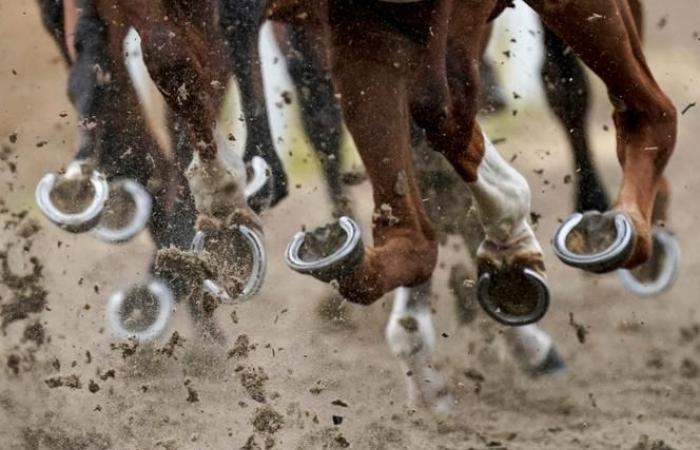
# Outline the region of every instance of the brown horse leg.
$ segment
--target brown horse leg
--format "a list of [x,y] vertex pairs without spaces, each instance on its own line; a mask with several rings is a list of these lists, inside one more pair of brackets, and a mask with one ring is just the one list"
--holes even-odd
[[[337,15],[341,24],[336,27],[333,45],[333,70],[346,122],[353,136],[373,186],[374,201],[376,208],[373,231],[374,247],[365,249],[361,258],[350,261],[340,261],[335,264],[336,273],[307,272],[323,280],[337,279],[340,291],[348,300],[360,303],[371,303],[386,293],[400,286],[412,286],[427,281],[434,269],[437,257],[437,243],[423,208],[416,184],[410,149],[409,124],[405,70],[388,61],[381,49],[386,43],[382,36],[364,32],[348,13]],[[292,263],[294,270],[303,271],[301,265]],[[293,258],[299,252],[292,251]]]
[[[606,84],[615,108],[614,117],[618,139],[618,158],[623,169],[623,179],[613,213],[602,217],[593,214],[575,217],[565,222],[555,237],[555,249],[565,263],[593,271],[605,271],[623,267],[635,267],[648,259],[652,250],[651,224],[655,198],[662,179],[662,174],[676,144],[677,114],[673,105],[660,89],[646,64],[641,48],[640,38],[629,6],[624,0],[589,0],[578,2],[556,2],[549,0],[528,0],[529,4],[540,14],[547,25],[562,37],[593,71],[597,73]],[[591,21],[591,12],[595,12],[601,18]]]
[[[438,70],[427,70],[414,81],[412,113],[418,124],[424,128],[433,148],[442,153],[465,182],[472,194],[473,203],[484,228],[485,238],[477,252],[480,276],[477,296],[485,310],[495,319],[509,325],[522,325],[536,321],[546,313],[549,295],[545,280],[542,251],[527,221],[530,209],[530,190],[524,178],[502,159],[475,122],[476,104],[479,83],[478,64],[481,51],[480,40],[485,38],[487,29],[483,24],[489,11],[455,5],[451,19],[452,33],[447,44],[447,77]],[[426,65],[427,68],[439,67],[433,64]]]

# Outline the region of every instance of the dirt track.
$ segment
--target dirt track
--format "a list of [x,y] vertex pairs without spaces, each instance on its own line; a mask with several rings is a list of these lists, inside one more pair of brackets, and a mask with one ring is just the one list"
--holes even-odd
[[[280,258],[286,241],[303,224],[322,224],[329,212],[315,180],[302,180],[290,199],[264,217],[271,262],[268,281],[261,294],[247,304],[220,307],[216,314],[229,340],[224,348],[197,341],[183,307],[165,339],[147,348],[114,347],[104,323],[104,302],[110,291],[144,275],[152,246],[144,234],[128,245],[111,247],[86,236],[69,236],[44,221],[33,206],[33,189],[40,175],[70,160],[76,118],[65,96],[65,72],[53,43],[40,27],[33,0],[0,0],[0,141],[12,154],[0,163],[0,197],[12,212],[28,209],[41,226],[28,251],[12,225],[0,231],[0,251],[12,242],[8,259],[15,274],[31,272],[30,255],[37,256],[44,267],[40,286],[47,290],[46,308],[8,325],[0,341],[0,449],[166,449],[293,448],[424,449],[700,449],[700,277],[700,252],[696,240],[700,163],[695,151],[700,109],[691,107],[681,118],[678,150],[668,170],[675,191],[672,225],[683,248],[683,271],[674,289],[656,299],[641,300],[624,291],[615,276],[591,277],[560,265],[546,248],[554,303],[542,326],[551,332],[567,360],[569,372],[554,379],[531,380],[523,376],[504,350],[502,339],[489,339],[483,319],[468,328],[458,328],[444,266],[465,255],[450,244],[441,251],[442,266],[436,273],[435,323],[439,341],[437,360],[457,401],[451,417],[439,420],[406,407],[402,374],[382,337],[391,299],[366,308],[349,306],[347,323],[333,326],[317,315],[317,304],[329,291],[321,284],[290,272]],[[570,207],[570,187],[561,181],[570,170],[561,132],[543,112],[523,108],[514,119],[511,114],[484,122],[492,137],[508,137],[499,147],[508,158],[517,153],[516,165],[531,181],[535,211],[542,215],[537,232],[543,244]],[[647,2],[649,61],[659,81],[681,110],[700,97],[700,30],[696,1]],[[611,121],[598,83],[593,127],[598,159],[611,186],[618,178],[610,131],[602,130]],[[369,217],[367,184],[352,190],[362,218]],[[582,345],[569,322],[570,312],[589,332]],[[174,330],[185,340],[170,353],[161,351]],[[14,293],[0,284],[0,304],[6,311]],[[333,424],[333,415],[343,417],[340,425]],[[12,218],[5,212],[0,224]]]

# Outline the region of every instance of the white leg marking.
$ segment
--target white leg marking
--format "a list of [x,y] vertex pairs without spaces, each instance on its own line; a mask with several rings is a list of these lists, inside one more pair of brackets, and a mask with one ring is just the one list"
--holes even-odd
[[485,134],[483,134],[485,152],[478,169],[478,177],[476,181],[468,184],[478,213],[485,232],[486,238],[478,252],[478,256],[497,262],[504,259],[509,263],[509,256],[526,253],[535,254],[542,254],[542,249],[526,219],[530,212],[531,192],[526,179],[503,159]]
[[505,335],[511,351],[517,360],[528,369],[534,369],[540,366],[544,361],[553,345],[553,341],[550,335],[535,325],[534,324],[518,327],[511,327],[506,330]]
[[432,356],[435,344],[435,331],[433,326],[430,307],[427,301],[427,296],[419,291],[413,292],[407,288],[402,287],[395,290],[394,301],[392,311],[386,327],[386,338],[391,351],[401,360],[407,383],[409,402],[421,406],[426,406],[441,414],[446,414],[451,409],[452,399],[447,390],[445,381],[440,373],[433,367]]
[[228,140],[219,132],[215,129],[214,134],[216,140],[217,150],[216,158],[210,161],[202,161],[197,151],[186,173],[194,198],[198,213],[221,219],[224,219],[238,208],[248,209],[244,196],[245,180],[245,169],[241,158],[236,152],[229,148]]

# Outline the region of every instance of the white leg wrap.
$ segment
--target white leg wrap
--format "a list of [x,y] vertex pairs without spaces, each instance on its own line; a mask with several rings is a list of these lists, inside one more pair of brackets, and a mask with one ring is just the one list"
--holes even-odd
[[516,359],[529,368],[534,369],[544,362],[553,344],[552,337],[536,325],[532,324],[524,326],[507,328],[506,333],[506,338],[510,346],[512,352]]
[[529,186],[524,177],[503,159],[485,134],[483,134],[485,152],[478,169],[478,177],[476,181],[468,184],[469,188],[486,235],[486,241],[479,250],[480,256],[484,256],[494,253],[490,259],[497,260],[501,259],[504,247],[506,253],[523,252],[542,253],[542,249],[536,239],[527,219],[530,212],[531,194]]
[[413,296],[410,289],[401,287],[396,290],[392,311],[386,327],[386,338],[392,352],[401,360],[407,383],[409,402],[415,404],[428,407],[439,413],[447,413],[451,406],[452,400],[446,388],[446,384],[441,374],[432,365],[432,355],[435,344],[435,331],[433,326],[430,307],[425,296],[416,292]]
[[214,134],[216,140],[217,150],[216,159],[209,161],[202,161],[196,151],[186,174],[194,197],[196,209],[199,213],[223,219],[238,208],[247,208],[244,195],[245,183],[245,170],[241,157],[229,147],[227,139],[216,130]]

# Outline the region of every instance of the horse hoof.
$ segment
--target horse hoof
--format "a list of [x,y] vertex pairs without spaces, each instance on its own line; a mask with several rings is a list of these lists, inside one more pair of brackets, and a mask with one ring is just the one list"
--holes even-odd
[[38,207],[48,219],[66,231],[77,233],[84,232],[94,227],[98,222],[109,194],[108,184],[104,176],[94,169],[88,178],[82,176],[82,162],[74,161],[67,169],[65,176],[52,173],[44,175],[37,185],[35,196]]
[[197,231],[192,243],[192,249],[198,253],[206,252],[206,258],[211,258],[213,263],[219,268],[219,280],[205,280],[202,285],[203,289],[224,302],[229,302],[234,298],[241,300],[247,300],[258,292],[264,280],[267,264],[266,252],[261,237],[257,232],[245,225],[239,224],[226,230],[208,231]]
[[510,267],[500,270],[488,270],[481,273],[477,285],[477,299],[487,314],[500,323],[509,326],[522,326],[537,322],[545,315],[549,306],[550,298],[549,288],[546,281],[542,276],[532,269],[519,267]]
[[247,167],[248,171],[248,178],[246,187],[244,192],[246,200],[249,206],[258,214],[271,206],[273,193],[273,185],[274,180],[271,176],[271,170],[268,164],[262,157],[254,156]]
[[558,351],[553,345],[548,352],[547,355],[543,361],[535,367],[530,370],[530,375],[534,378],[556,375],[565,371],[566,369],[566,364],[563,358]]
[[140,183],[126,179],[110,183],[109,195],[104,207],[104,210],[97,225],[93,230],[93,234],[102,241],[113,243],[118,243],[128,241],[144,229],[150,219],[152,206],[152,200],[150,195]]
[[316,229],[311,232],[300,232],[295,235],[286,250],[285,259],[288,266],[299,273],[308,274],[324,282],[329,282],[347,273],[361,261],[364,253],[364,248],[359,227],[356,222],[347,216],[342,216],[338,221]]
[[610,211],[605,213],[590,211],[584,214],[576,213],[572,215],[560,225],[555,234],[552,243],[554,251],[561,261],[568,265],[592,272],[599,273],[609,272],[618,268],[630,257],[634,249],[635,239],[634,227],[630,220],[621,212]]
[[676,279],[680,268],[681,252],[676,239],[669,233],[663,230],[657,229],[653,233],[653,251],[649,260],[641,266],[631,270],[623,269],[617,272],[624,287],[633,293],[641,297],[650,297],[661,293],[671,287]]
[[146,341],[154,339],[161,335],[166,329],[173,312],[175,303],[172,291],[164,282],[153,280],[145,284],[138,284],[126,290],[118,290],[110,296],[107,305],[107,319],[115,335],[120,338],[134,338],[140,341]]

